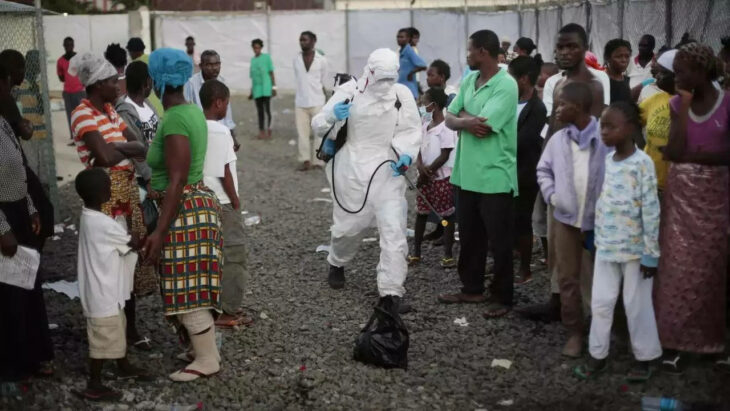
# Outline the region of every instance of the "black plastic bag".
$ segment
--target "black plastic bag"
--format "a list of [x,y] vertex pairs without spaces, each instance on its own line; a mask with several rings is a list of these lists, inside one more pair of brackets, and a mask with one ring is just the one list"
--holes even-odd
[[400,368],[407,369],[407,353],[409,345],[409,333],[398,313],[398,302],[389,297],[383,297],[374,309],[374,312],[356,340],[354,350],[354,359],[357,361],[385,368]]

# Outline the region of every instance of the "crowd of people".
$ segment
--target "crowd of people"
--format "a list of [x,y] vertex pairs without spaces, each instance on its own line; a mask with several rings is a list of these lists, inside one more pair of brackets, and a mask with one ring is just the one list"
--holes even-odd
[[[301,52],[292,61],[297,84],[295,106],[299,171],[324,167],[334,201],[327,283],[336,290],[346,286],[345,267],[355,256],[365,230],[377,224],[381,247],[377,273],[379,304],[397,315],[411,310],[404,296],[408,267],[421,263],[424,241],[443,244],[442,268],[457,271],[462,289],[436,297],[442,304],[485,303],[484,318],[502,318],[514,308],[514,288],[532,282],[533,241],[539,237],[550,278],[550,300],[514,310],[533,321],[562,321],[568,335],[561,354],[587,360],[572,371],[580,378],[593,378],[606,369],[616,304],[622,300],[635,362],[625,377],[630,381],[647,381],[655,369],[681,375],[691,354],[716,355],[718,369],[730,372],[725,346],[730,217],[730,40],[724,38],[721,53],[685,36],[679,44],[658,49],[651,34],[641,37],[637,56],[625,38],[606,42],[602,66],[590,51],[585,29],[569,23],[557,32],[553,62],[544,62],[532,38],[520,38],[514,44],[490,30],[479,30],[468,36],[467,69],[456,88],[447,84],[453,71],[442,59],[427,63],[418,54],[419,31],[411,27],[397,31],[397,50],[373,50],[360,77],[338,84],[328,100],[329,67],[312,31],[300,33]],[[168,376],[181,383],[216,374],[222,366],[214,330],[252,324],[241,308],[247,272],[244,225],[241,218],[236,154],[240,147],[218,51],[195,52],[195,38],[187,37],[184,50],[163,48],[146,55],[144,41],[132,37],[125,48],[112,43],[103,55],[76,51],[70,36],[56,64],[73,143],[84,168],[74,185],[84,204],[79,231],[78,278],[89,348],[89,384],[79,395],[91,400],[118,400],[120,393],[102,384],[103,360],[116,360],[120,375],[141,380],[153,378],[150,371],[131,365],[127,347],[153,351],[151,341],[136,329],[136,297],[160,293],[164,316],[173,324],[184,344],[180,359],[189,364]],[[38,81],[39,52],[0,52],[0,243],[3,256],[12,257],[20,245],[41,251],[53,227],[53,209],[19,142],[45,133]],[[40,275],[31,291],[0,283],[0,381],[14,381],[55,372]],[[260,39],[253,39],[250,71],[251,93],[258,115],[258,139],[272,138],[270,101],[277,93],[273,62]],[[409,253],[405,172],[412,166],[417,171],[415,237]],[[491,280],[486,287],[488,255],[492,255]],[[425,233],[429,221],[441,222],[433,232]],[[459,232],[459,256],[454,254],[456,228]]]

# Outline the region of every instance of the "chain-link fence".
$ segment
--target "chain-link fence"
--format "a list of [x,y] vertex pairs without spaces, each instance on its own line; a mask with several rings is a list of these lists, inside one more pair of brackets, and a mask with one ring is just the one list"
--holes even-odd
[[11,49],[19,52],[25,57],[25,75],[20,84],[15,84],[12,92],[19,110],[24,118],[31,122],[34,131],[31,140],[21,142],[31,168],[35,171],[49,195],[52,202],[56,205],[57,193],[55,159],[52,135],[52,126],[46,67],[46,55],[42,29],[42,12],[34,7],[0,0],[0,49],[5,50]]

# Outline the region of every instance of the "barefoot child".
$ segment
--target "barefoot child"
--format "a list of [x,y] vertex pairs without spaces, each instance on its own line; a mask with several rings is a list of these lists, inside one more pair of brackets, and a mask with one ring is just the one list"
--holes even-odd
[[215,80],[207,80],[200,89],[200,99],[208,125],[208,141],[203,173],[205,185],[214,191],[221,205],[221,223],[224,241],[223,252],[224,258],[221,295],[223,314],[214,322],[217,328],[230,328],[242,324],[245,320],[240,309],[243,297],[246,272],[246,252],[244,244],[244,227],[240,210],[236,164],[237,157],[235,153],[233,140],[227,127],[219,122],[226,114],[230,96],[229,89],[222,82]]
[[615,152],[608,155],[605,160],[605,179],[596,207],[595,232],[596,258],[592,292],[592,320],[589,339],[589,357],[587,363],[575,369],[575,374],[584,379],[592,377],[606,368],[606,359],[608,355],[615,304],[620,293],[623,298],[633,353],[637,361],[625,378],[631,382],[644,382],[651,376],[649,362],[661,356],[662,350],[659,340],[652,300],[653,277],[656,272],[660,252],[658,240],[660,210],[657,192],[657,180],[653,162],[649,156],[635,146],[634,137],[641,133],[642,126],[638,107],[632,103],[616,102],[605,110],[601,118],[601,137],[606,146],[615,148]]
[[85,398],[91,400],[120,400],[121,393],[102,385],[101,378],[103,360],[115,359],[121,376],[142,380],[151,379],[145,372],[131,365],[126,356],[126,318],[124,312],[125,300],[129,300],[133,285],[133,275],[138,255],[132,250],[138,246],[139,240],[127,234],[126,223],[122,217],[119,222],[101,212],[101,206],[111,198],[111,182],[107,173],[99,168],[91,168],[81,172],[76,178],[75,185],[77,192],[84,202],[80,223],[78,258],[78,280],[83,313],[86,318],[90,363],[90,376],[87,388],[80,394]]
[[[449,222],[444,231],[444,257],[441,261],[441,266],[446,268],[456,266],[452,251],[454,240],[454,220],[453,215],[455,211],[453,189],[449,181],[453,165],[454,149],[456,142],[456,132],[447,128],[443,111],[446,104],[447,97],[443,89],[437,88],[431,88],[422,96],[423,142],[416,163],[418,171],[418,187],[438,213]],[[423,240],[426,223],[431,210],[423,199],[418,196],[417,201],[417,215],[415,229],[414,249],[413,253],[409,258],[409,265],[417,264],[421,259],[421,245]]]

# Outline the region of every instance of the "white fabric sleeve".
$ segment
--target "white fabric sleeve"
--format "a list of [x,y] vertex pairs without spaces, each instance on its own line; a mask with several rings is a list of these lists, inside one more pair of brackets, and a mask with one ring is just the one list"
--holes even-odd
[[439,134],[439,138],[440,148],[444,149],[447,148],[454,148],[456,145],[456,132],[444,126],[441,133]]
[[102,227],[98,227],[105,231],[104,239],[118,251],[121,255],[125,255],[133,251],[129,245],[131,237],[124,228],[113,219],[109,218]]
[[398,112],[398,121],[396,126],[392,144],[393,148],[401,155],[406,154],[415,159],[419,152],[422,140],[422,131],[420,115],[414,98],[409,89],[403,85],[399,84],[394,85],[401,106]]
[[[314,136],[318,139],[323,137],[326,132],[334,125],[337,120],[334,114],[333,108],[337,103],[345,101],[347,99],[351,99],[356,91],[356,80],[352,80],[347,83],[339,87],[335,93],[324,106],[319,113],[314,116],[311,122],[311,124]],[[336,135],[329,136],[333,139],[337,136]]]

